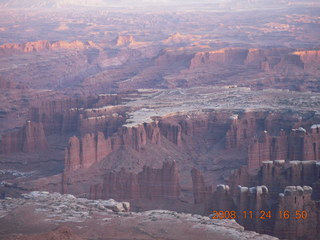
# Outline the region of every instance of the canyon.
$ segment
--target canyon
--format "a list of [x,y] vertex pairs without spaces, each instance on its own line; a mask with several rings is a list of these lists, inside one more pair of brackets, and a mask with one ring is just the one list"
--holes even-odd
[[[316,215],[311,215],[316,209],[317,194],[311,198],[311,191],[318,192],[316,162],[319,156],[320,146],[319,116],[312,108],[320,102],[320,94],[314,93],[311,99],[308,92],[273,91],[267,90],[258,92],[245,88],[231,86],[223,88],[219,87],[192,88],[176,90],[165,90],[147,89],[120,94],[104,94],[94,97],[44,102],[39,106],[30,109],[29,119],[22,128],[2,136],[2,153],[7,159],[3,166],[12,161],[12,166],[19,166],[19,154],[37,154],[50,163],[52,156],[57,159],[52,167],[61,169],[57,174],[53,174],[46,169],[37,165],[37,159],[26,163],[24,169],[32,169],[37,174],[22,174],[17,178],[9,171],[3,173],[5,179],[2,183],[2,195],[6,197],[39,189],[95,199],[107,199],[112,198],[119,201],[130,201],[133,210],[149,210],[161,206],[166,209],[208,214],[215,209],[220,211],[233,210],[238,212],[249,211],[256,205],[255,211],[274,211],[275,205],[287,212],[287,205],[282,207],[277,195],[287,191],[292,186],[305,186],[308,196],[304,205],[299,206],[292,202],[291,211],[300,211],[312,205],[305,226],[318,222]],[[265,222],[253,222],[236,220],[248,229],[285,238],[305,237],[305,227],[293,227],[290,237],[282,229],[267,227]],[[263,200],[264,205],[255,198],[239,195],[238,184],[244,189],[260,188],[252,193],[261,192],[262,185],[273,194],[264,197],[272,202],[268,204]],[[281,164],[283,170],[275,170],[271,167],[266,168],[266,164],[274,161]],[[274,219],[267,226],[281,226],[283,219]],[[311,229],[306,238],[317,236],[316,228]],[[299,168],[298,172],[288,169],[286,163]],[[246,106],[246,110],[239,107]]]
[[315,1],[236,1],[196,3],[192,1],[183,2],[149,3],[139,1],[129,8],[126,1],[115,2],[95,1],[90,4],[84,1],[34,1],[29,3],[12,1],[0,2],[0,224],[0,239],[133,239],[271,239],[308,240],[319,239],[320,165],[320,95],[319,4]]

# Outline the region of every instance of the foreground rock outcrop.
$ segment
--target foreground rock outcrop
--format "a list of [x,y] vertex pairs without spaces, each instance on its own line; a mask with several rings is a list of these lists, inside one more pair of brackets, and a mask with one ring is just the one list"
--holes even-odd
[[14,235],[7,238],[9,240],[49,240],[47,239],[54,240],[83,240],[83,238],[81,238],[73,233],[73,232],[70,228],[66,227],[60,227],[55,230],[46,233],[38,234],[25,234],[27,235],[19,234],[12,234]]
[[[137,213],[133,212],[128,212],[129,203],[120,203],[113,200],[89,200],[82,198],[76,198],[71,195],[61,195],[56,193],[40,192],[33,192],[28,194],[24,194],[22,198],[17,198],[0,200],[0,222],[2,227],[0,231],[0,239],[14,239],[25,240],[34,239],[38,240],[47,239],[58,239],[73,240],[86,239],[108,239],[112,238],[131,239],[165,239],[169,237],[174,240],[183,239],[207,239],[226,240],[247,239],[251,238],[261,240],[276,240],[277,238],[248,231],[246,231],[233,220],[215,220],[205,216],[186,214],[163,210],[155,210]],[[120,207],[120,211],[114,210]],[[15,227],[19,224],[19,228]]]

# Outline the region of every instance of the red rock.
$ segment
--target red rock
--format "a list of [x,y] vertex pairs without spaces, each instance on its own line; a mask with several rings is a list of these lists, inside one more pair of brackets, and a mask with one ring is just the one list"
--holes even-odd
[[163,121],[162,120],[159,124],[161,134],[164,136],[169,140],[179,146],[180,144],[181,146],[182,138],[182,130],[181,125],[174,123]]
[[317,132],[316,128],[312,129],[310,133],[302,128],[298,129],[293,129],[287,137],[284,131],[280,131],[279,136],[270,136],[267,132],[263,137],[259,139],[255,138],[250,142],[248,152],[248,165],[250,169],[259,168],[257,167],[261,166],[262,161],[274,160],[278,159],[293,160],[317,160],[320,153],[319,144],[320,146],[319,132]]
[[75,136],[74,136],[69,139],[69,143],[68,147],[65,152],[65,171],[71,170],[75,170],[80,168],[81,166],[81,157],[80,159],[81,152],[80,143],[79,139]]
[[297,51],[292,54],[299,56],[301,60],[304,64],[304,69],[307,70],[314,71],[318,71],[317,66],[319,66],[320,60],[320,51],[318,50],[311,50],[307,51]]
[[127,46],[131,44],[135,43],[135,41],[134,36],[128,35],[129,36],[124,36],[120,35],[120,37],[119,35],[115,41],[116,45],[119,46]]
[[165,199],[178,199],[180,193],[179,176],[175,162],[165,162],[161,169],[155,169],[145,166],[142,171],[136,174],[123,169],[118,172],[110,172],[105,175],[103,184],[97,184],[90,187],[90,197],[93,198],[99,197],[105,199],[111,198],[120,199],[150,199],[154,200]]
[[70,138],[69,145],[65,151],[65,164],[67,170],[75,170],[81,168],[87,168],[94,164],[94,163],[99,162],[108,156],[111,152],[115,151],[124,146],[129,147],[139,152],[148,141],[155,144],[160,144],[160,130],[157,122],[152,122],[154,123],[140,125],[133,127],[123,127],[115,134],[110,137],[106,138],[102,132],[93,133],[89,133],[80,138],[74,137]]
[[[319,224],[318,215],[320,210],[317,206],[317,201],[319,201],[319,164],[315,161],[292,161],[287,163],[283,160],[265,161],[260,169],[257,173],[249,173],[246,167],[241,169],[241,171],[235,171],[229,181],[230,189],[229,194],[222,194],[217,191],[214,195],[222,211],[232,209],[242,216],[236,220],[248,229],[254,229],[261,233],[265,233],[288,239],[298,239],[303,236],[306,239],[315,239],[319,233],[316,226]],[[307,211],[308,215],[306,219],[297,219],[296,211]],[[270,212],[273,216],[261,220],[261,211]],[[241,215],[244,211],[247,213],[252,210],[253,217],[245,218]],[[283,219],[283,211],[289,211],[290,216],[285,219]],[[314,187],[316,192],[311,199],[312,191],[311,185]],[[248,187],[236,187],[242,183]],[[278,211],[282,211],[282,219],[280,216]],[[255,187],[259,185],[264,185],[267,187]],[[228,202],[228,204],[224,204],[220,202]]]
[[47,149],[48,145],[44,131],[42,123],[27,121],[26,126],[19,130],[6,134],[2,136],[1,147],[1,153],[8,154],[16,152],[25,152],[27,153],[43,151]]
[[[318,216],[319,210],[316,206],[316,202],[311,199],[312,188],[308,186],[289,186],[285,188],[284,193],[279,194],[279,203],[276,216],[274,234],[280,238],[291,239],[316,239],[319,233],[318,227]],[[288,211],[289,217],[285,215],[285,211]],[[304,214],[307,213],[307,216],[301,214]],[[283,212],[280,214],[279,212]],[[283,218],[287,217],[287,219]]]
[[195,68],[199,66],[199,65],[208,64],[221,64],[225,65],[236,64],[243,64],[247,57],[248,51],[247,49],[233,48],[228,49],[226,48],[227,49],[222,49],[214,51],[206,52],[202,52],[196,53],[190,64],[190,68]]
[[92,44],[86,43],[79,41],[68,42],[64,41],[50,42],[46,40],[38,40],[40,41],[31,42],[27,42],[22,44],[10,43],[0,45],[0,56],[8,56],[13,54],[24,53],[37,52],[45,50],[69,49],[84,49],[84,48],[92,46]]
[[42,123],[39,123],[28,121],[26,126],[25,129],[25,137],[23,145],[23,152],[32,152],[43,151],[47,149],[48,145],[44,131]]
[[200,171],[194,168],[191,171],[191,173],[193,186],[194,204],[203,203],[206,201],[206,195],[207,195],[205,183],[202,175]]

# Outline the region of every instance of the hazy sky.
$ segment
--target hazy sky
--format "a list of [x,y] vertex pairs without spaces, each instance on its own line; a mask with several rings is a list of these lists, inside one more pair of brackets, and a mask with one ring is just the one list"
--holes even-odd
[[189,6],[193,5],[199,7],[203,6],[204,8],[212,6],[214,8],[219,9],[258,8],[262,8],[279,7],[294,6],[294,4],[307,4],[311,2],[319,4],[320,0],[0,0],[0,9],[9,8],[54,8],[83,7],[89,7],[87,6],[96,7],[124,7],[133,8],[137,6],[139,7],[158,6],[177,6],[175,7],[184,6]]

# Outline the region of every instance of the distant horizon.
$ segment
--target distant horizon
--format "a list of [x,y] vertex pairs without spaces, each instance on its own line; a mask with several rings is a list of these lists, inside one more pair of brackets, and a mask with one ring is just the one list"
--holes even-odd
[[28,9],[32,8],[45,9],[54,9],[73,8],[77,7],[81,8],[85,7],[112,8],[116,7],[132,9],[134,8],[163,7],[183,7],[187,6],[189,7],[194,6],[207,8],[211,6],[218,9],[239,9],[261,8],[284,7],[286,6],[291,7],[297,5],[307,5],[312,4],[312,6],[320,6],[319,1],[311,0],[307,1],[293,0],[283,0],[279,1],[273,0],[211,0],[194,1],[196,0],[172,0],[174,1],[166,0],[135,0],[131,1],[127,0],[121,0],[119,1],[113,0],[46,0],[0,0],[0,6],[1,10],[10,8],[19,9]]

